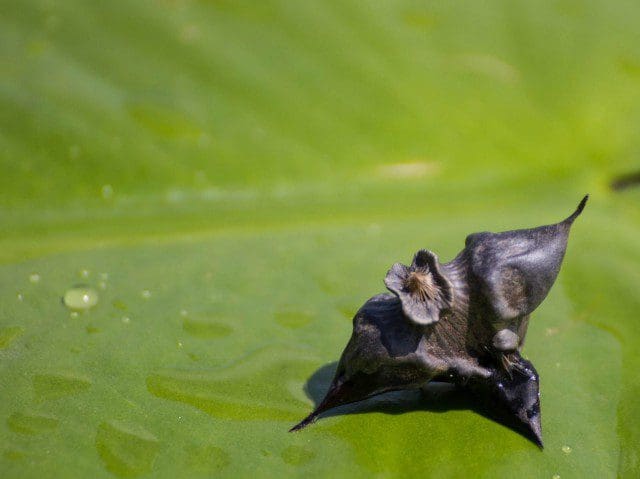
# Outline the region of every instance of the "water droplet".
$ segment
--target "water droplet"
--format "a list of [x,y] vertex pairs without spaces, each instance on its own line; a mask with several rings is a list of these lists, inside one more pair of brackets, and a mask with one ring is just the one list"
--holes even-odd
[[57,428],[59,423],[58,418],[36,414],[30,414],[19,412],[14,412],[7,420],[7,424],[12,431],[20,434],[33,435],[40,433],[49,431]]
[[125,316],[121,318],[121,320],[124,324],[128,324],[130,322],[130,318],[127,316]]
[[92,288],[85,286],[80,286],[69,289],[65,293],[63,299],[64,304],[71,310],[78,311],[85,311],[95,306],[98,302],[98,293]]
[[98,285],[98,288],[103,291],[107,289],[107,283],[104,281],[100,281]]
[[562,448],[562,452],[566,454],[570,454],[572,452],[572,448],[571,447],[567,445],[563,445]]
[[142,298],[146,300],[150,298],[151,296],[151,291],[144,289],[141,293]]
[[111,185],[107,184],[106,184],[102,186],[101,191],[102,198],[106,200],[111,199],[113,195],[113,189]]
[[39,282],[41,278],[40,274],[36,273],[32,273],[29,277],[29,281],[34,284]]
[[84,279],[88,279],[90,275],[90,271],[86,269],[84,269],[80,271],[79,272],[80,277]]
[[180,316],[184,317],[188,316],[188,314],[187,310],[183,309],[180,312]]
[[180,341],[178,341],[177,344],[178,348],[183,348],[183,343]]
[[315,452],[310,449],[305,447],[292,445],[288,447],[282,451],[281,456],[284,462],[291,465],[298,466],[303,465],[311,461],[315,456]]
[[552,477],[552,479],[561,479],[561,476],[558,474],[554,474]]
[[75,319],[79,317],[79,313],[76,311],[72,311],[70,314],[70,318]]
[[23,334],[24,330],[22,327],[6,327],[4,328],[0,328],[0,349],[4,349],[8,347],[16,338]]
[[97,431],[95,443],[98,453],[105,465],[106,469],[120,477],[134,477],[151,472],[156,457],[160,448],[159,440],[152,434],[139,426],[126,424],[115,421],[101,423]]
[[47,374],[35,375],[33,378],[33,385],[35,394],[37,398],[47,400],[77,394],[87,389],[91,386],[91,381],[83,377],[73,374],[66,373],[62,374]]
[[24,297],[22,293],[18,293],[17,296],[17,300],[21,302],[24,300]]

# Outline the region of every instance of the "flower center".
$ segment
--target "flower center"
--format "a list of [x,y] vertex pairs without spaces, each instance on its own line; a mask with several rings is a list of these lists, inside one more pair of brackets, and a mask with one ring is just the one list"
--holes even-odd
[[410,293],[418,296],[422,301],[435,298],[436,288],[429,273],[424,273],[413,271],[409,275],[406,281],[405,286]]

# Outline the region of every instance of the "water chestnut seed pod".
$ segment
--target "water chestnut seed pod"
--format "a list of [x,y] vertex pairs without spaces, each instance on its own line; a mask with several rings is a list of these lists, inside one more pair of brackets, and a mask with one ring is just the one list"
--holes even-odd
[[334,378],[324,398],[312,413],[290,430],[298,430],[313,422],[320,414],[334,407],[362,400],[387,391],[420,388],[432,380],[457,384],[491,407],[493,411],[509,417],[536,443],[542,446],[539,388],[539,378],[534,366],[519,355],[526,335],[530,315],[547,296],[558,275],[565,253],[570,227],[586,205],[586,195],[573,214],[559,223],[535,228],[495,233],[484,232],[468,235],[464,249],[449,263],[441,264],[435,254],[427,250],[417,251],[410,266],[395,263],[385,277],[385,284],[391,292],[374,296],[359,309],[353,320],[353,332],[338,364]]

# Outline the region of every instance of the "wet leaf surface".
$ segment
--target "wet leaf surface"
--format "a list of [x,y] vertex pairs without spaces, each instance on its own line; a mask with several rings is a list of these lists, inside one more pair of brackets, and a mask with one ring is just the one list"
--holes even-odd
[[[362,477],[637,477],[640,466],[639,381],[640,196],[637,189],[610,190],[611,180],[637,168],[640,85],[631,65],[640,61],[637,38],[638,5],[620,2],[555,2],[546,5],[393,1],[362,8],[358,2],[207,2],[185,1],[50,2],[4,3],[0,27],[0,354],[0,469],[5,477],[250,477],[331,476]],[[383,279],[390,265],[428,247],[446,261],[462,248],[466,233],[529,227],[561,220],[586,192],[592,193],[588,208],[575,225],[558,282],[531,320],[524,353],[539,372],[545,450],[478,410],[457,391],[394,393],[334,411],[299,434],[286,431],[312,409],[331,379],[329,372],[351,333],[350,317],[367,298],[385,289]],[[92,308],[66,308],[62,297],[78,285],[90,289]]]

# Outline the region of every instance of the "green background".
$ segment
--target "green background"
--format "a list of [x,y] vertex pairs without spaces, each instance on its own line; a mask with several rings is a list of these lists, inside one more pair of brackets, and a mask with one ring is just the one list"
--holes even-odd
[[[329,1],[169,0],[109,1],[1,0],[0,15],[0,467],[3,477],[407,477],[638,477],[640,469],[640,328],[638,324],[640,267],[640,193],[633,188],[613,192],[611,181],[638,168],[640,151],[640,9],[638,1]],[[298,434],[286,430],[309,412],[326,386],[328,365],[337,359],[350,334],[352,315],[367,298],[382,290],[387,267],[426,246],[448,262],[462,248],[466,233],[537,226],[566,218],[587,191],[592,198],[573,228],[563,269],[549,297],[531,319],[525,352],[540,372],[545,450],[479,413],[455,392],[424,400],[415,394],[394,394],[322,420]],[[90,284],[100,295],[97,307],[74,318],[59,300],[75,284]]]

